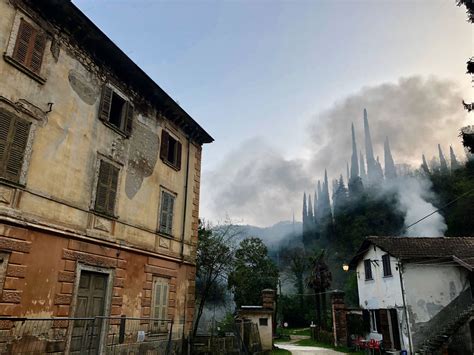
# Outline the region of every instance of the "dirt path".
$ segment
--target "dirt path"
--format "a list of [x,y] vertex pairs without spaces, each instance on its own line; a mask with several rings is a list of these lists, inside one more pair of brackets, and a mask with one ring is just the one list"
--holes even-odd
[[275,346],[281,349],[289,350],[293,355],[331,355],[344,354],[344,353],[330,349],[323,348],[319,347],[307,346],[302,346],[294,345],[290,343],[276,343]]

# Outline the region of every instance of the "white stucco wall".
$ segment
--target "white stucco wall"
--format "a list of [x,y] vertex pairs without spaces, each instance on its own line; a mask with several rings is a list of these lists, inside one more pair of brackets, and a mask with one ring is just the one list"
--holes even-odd
[[[383,277],[383,269],[382,256],[387,253],[375,246],[371,246],[357,266],[358,289],[361,308],[371,310],[397,308],[402,348],[409,350],[408,325],[412,333],[416,324],[426,322],[433,318],[437,313],[455,299],[463,291],[469,287],[468,274],[462,267],[446,263],[431,263],[427,265],[422,265],[418,263],[403,263],[402,270],[402,278],[405,295],[406,312],[405,312],[402,294],[400,273],[398,259],[390,257],[392,276]],[[365,280],[364,260],[372,259],[372,280]]]
[[403,279],[406,295],[406,301],[410,314],[410,322],[415,323],[426,322],[435,316],[438,312],[452,301],[463,291],[469,286],[467,272],[462,268],[458,266],[449,266],[446,264],[432,265],[422,265],[414,263],[404,265]]
[[[262,348],[263,351],[271,350],[273,345],[272,315],[271,312],[261,312],[263,313],[255,312],[241,312],[240,315],[244,318],[249,319],[253,323],[257,325],[258,327]],[[259,318],[266,318],[268,319],[266,327],[259,324]]]
[[387,253],[375,246],[371,246],[369,250],[364,257],[364,259],[370,259],[377,262],[371,262],[373,279],[369,280],[365,280],[364,260],[360,261],[357,267],[358,288],[360,307],[366,309],[382,309],[402,307],[403,304],[400,281],[400,277],[398,269],[397,261],[394,257],[390,257],[392,276],[383,277],[383,273],[382,256]]

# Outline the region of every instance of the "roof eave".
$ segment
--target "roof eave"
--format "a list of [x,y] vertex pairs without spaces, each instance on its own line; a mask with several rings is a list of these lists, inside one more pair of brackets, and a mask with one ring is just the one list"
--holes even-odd
[[37,11],[46,19],[66,29],[71,36],[93,57],[100,63],[109,67],[113,72],[118,77],[136,90],[160,110],[166,113],[166,117],[180,126],[187,135],[201,144],[212,143],[214,139],[180,106],[133,61],[79,9],[71,1],[53,0],[45,0],[39,1],[25,0],[31,8]]

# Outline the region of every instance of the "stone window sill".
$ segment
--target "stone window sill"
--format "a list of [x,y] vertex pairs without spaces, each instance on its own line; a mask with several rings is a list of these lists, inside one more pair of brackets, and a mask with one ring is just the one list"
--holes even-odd
[[174,240],[174,236],[160,231],[157,231],[157,234],[162,237],[170,240]]
[[100,121],[102,121],[104,125],[113,130],[117,133],[123,137],[127,139],[129,138],[129,135],[128,135],[123,131],[114,125],[107,121],[103,120]]
[[42,85],[46,83],[46,79],[39,75],[35,73],[31,70],[20,63],[10,56],[6,54],[3,55],[5,61],[24,73],[37,82]]

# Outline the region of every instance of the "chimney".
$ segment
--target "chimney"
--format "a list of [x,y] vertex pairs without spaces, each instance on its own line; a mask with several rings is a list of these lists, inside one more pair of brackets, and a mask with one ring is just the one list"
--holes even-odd
[[263,309],[267,309],[272,310],[276,307],[274,306],[275,298],[275,291],[271,289],[264,289],[262,292],[262,305]]

